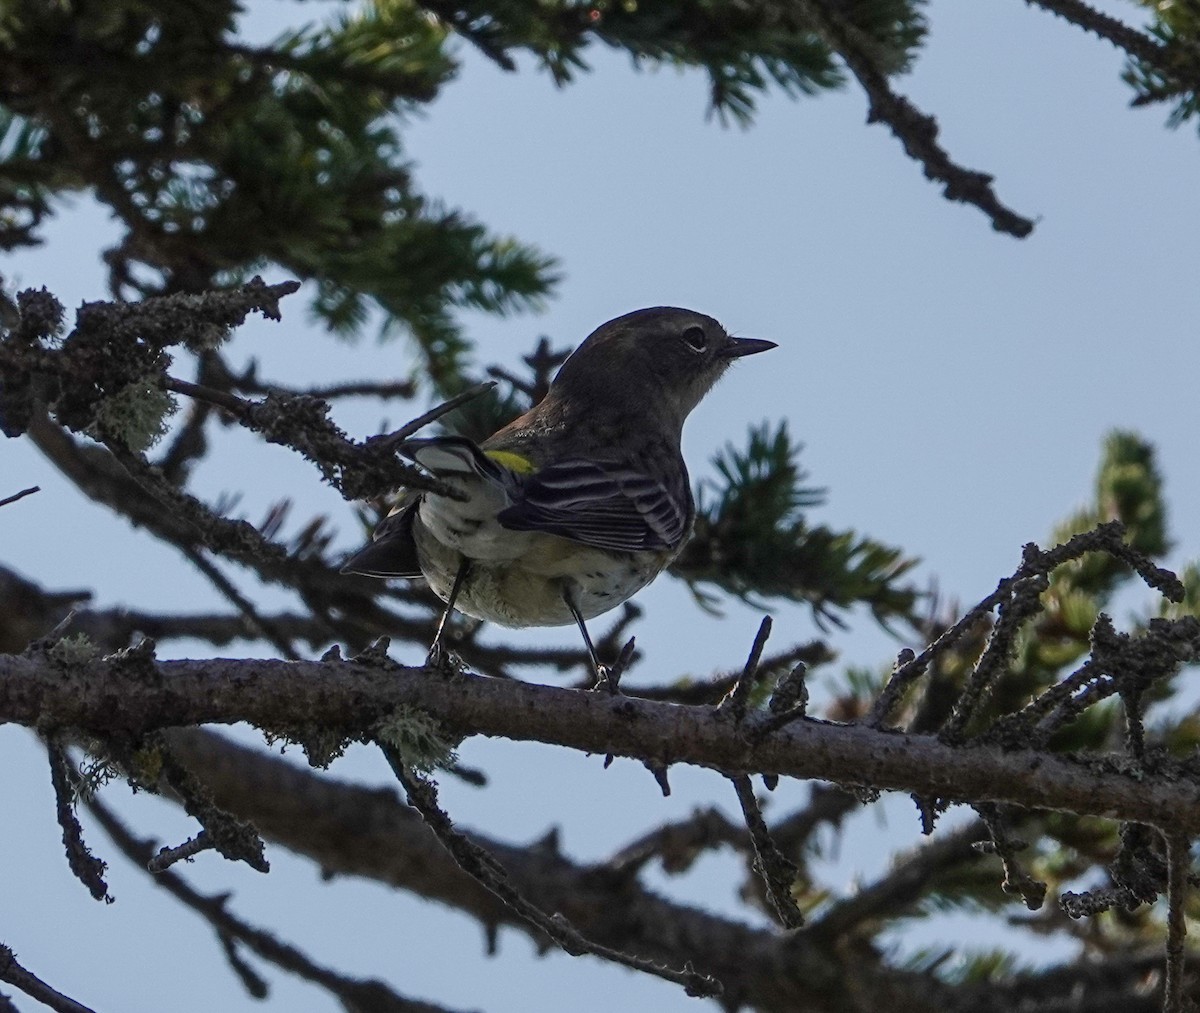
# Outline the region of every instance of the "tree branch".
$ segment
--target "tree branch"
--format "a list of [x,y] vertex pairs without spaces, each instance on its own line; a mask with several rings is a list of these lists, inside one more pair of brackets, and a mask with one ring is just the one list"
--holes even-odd
[[0,980],[12,985],[51,1009],[58,1013],[95,1013],[92,1009],[62,994],[23,967],[17,960],[12,950],[4,944],[0,944]]
[[1190,852],[1190,842],[1187,837],[1171,832],[1164,832],[1168,863],[1168,929],[1164,1013],[1186,1013],[1190,1006],[1184,995],[1185,982],[1184,973],[1185,960],[1186,914],[1185,905],[1188,875],[1191,863]]
[[813,931],[834,938],[844,938],[872,920],[891,920],[900,918],[925,896],[930,882],[946,870],[967,862],[978,862],[981,854],[971,846],[986,837],[987,830],[980,821],[976,820],[963,827],[928,840],[896,860],[892,868],[875,882],[862,886],[851,895],[830,905],[813,923]]
[[927,178],[942,183],[944,196],[950,200],[972,204],[988,215],[995,230],[1007,233],[1017,238],[1024,238],[1033,231],[1034,223],[1002,204],[991,188],[992,177],[982,172],[967,169],[953,161],[946,150],[938,143],[938,125],[933,117],[920,111],[906,97],[896,94],[889,85],[887,78],[856,39],[856,30],[837,10],[838,5],[827,0],[802,0],[802,6],[830,46],[840,56],[866,93],[869,102],[868,123],[885,122],[909,156],[921,164]]
[[1165,72],[1169,69],[1168,49],[1150,36],[1078,0],[1026,0],[1027,5],[1039,7],[1110,43],[1131,57],[1157,67]]
[[[400,705],[424,711],[454,735],[480,734],[555,744],[586,752],[627,756],[662,765],[689,763],[729,773],[760,772],[906,791],[949,800],[993,801],[1143,823],[1191,834],[1200,833],[1195,777],[1181,769],[1149,783],[1096,755],[1062,756],[1039,751],[978,745],[953,746],[930,737],[803,719],[760,735],[755,732],[770,718],[751,714],[738,726],[710,707],[688,707],[461,674],[452,679],[430,678],[427,670],[388,664],[381,668],[352,661],[294,662],[219,659],[128,663],[119,656],[75,662],[66,670],[43,656],[0,656],[0,720],[38,728],[49,722],[105,735],[116,730],[135,735],[168,726],[247,721],[270,731],[316,726],[363,738]],[[1200,621],[1189,617],[1175,621],[1164,639],[1179,661],[1200,657]]]
[[722,985],[710,975],[694,970],[688,962],[680,970],[588,939],[560,912],[548,914],[521,894],[503,868],[492,855],[454,828],[449,816],[440,808],[434,783],[415,774],[393,747],[379,743],[397,778],[404,787],[409,802],[418,812],[461,869],[499,898],[531,926],[543,933],[570,955],[593,955],[683,986],[690,997],[717,997],[723,993]]
[[[768,932],[671,901],[644,888],[636,879],[636,868],[576,865],[552,846],[531,848],[511,845],[470,832],[469,836],[504,865],[522,893],[544,910],[560,910],[586,933],[606,944],[662,961],[692,960],[712,971],[727,986],[724,1001],[768,1013],[829,1010],[832,996],[843,1013],[895,1008],[914,1013],[1062,1013],[1067,1009],[1119,1009],[1133,1013],[1159,1013],[1163,991],[1146,988],[1147,976],[1162,971],[1162,952],[1158,947],[1027,973],[957,989],[922,974],[887,967],[881,954],[870,947],[829,945],[821,932],[802,930],[798,933]],[[375,879],[462,910],[483,923],[491,939],[501,924],[530,931],[495,897],[459,869],[421,820],[388,789],[358,787],[307,771],[289,762],[194,728],[169,732],[172,752],[201,778],[219,805],[253,822],[267,838],[311,859],[324,870]]]
[[[553,847],[522,848],[467,831],[466,836],[502,864],[522,895],[543,910],[560,912],[595,941],[660,962],[693,962],[716,976],[725,985],[724,1003],[771,1013],[826,1009],[828,996],[841,993],[852,968],[863,994],[893,997],[909,1013],[951,1013],[951,988],[914,973],[889,969],[858,954],[844,954],[802,936],[778,934],[669,900],[639,884],[636,865],[626,868],[576,864]],[[321,775],[197,729],[170,732],[172,751],[202,779],[218,804],[252,821],[267,838],[311,859],[325,870],[372,878],[456,908],[482,921],[491,939],[501,925],[529,933],[540,947],[547,939],[460,869],[418,815],[387,789],[358,787]],[[871,1003],[850,1009],[881,1009]]]
[[82,830],[75,812],[76,781],[77,775],[66,751],[60,743],[51,740],[46,743],[56,806],[56,814],[62,833],[62,840],[72,873],[86,886],[93,899],[112,902],[104,876],[107,864],[94,856],[83,841]]
[[783,925],[790,929],[800,928],[804,923],[804,918],[791,893],[798,869],[782,854],[770,835],[754,792],[750,778],[744,774],[731,778],[755,852],[755,868],[762,877],[771,905]]
[[152,868],[156,857],[153,843],[138,839],[99,798],[88,801],[88,807],[105,831],[125,856],[138,867],[153,873],[150,879],[208,922],[226,946],[240,943],[265,960],[305,980],[316,983],[338,997],[349,1010],[377,1010],[381,1013],[452,1013],[444,1007],[409,999],[398,994],[382,981],[353,978],[319,965],[294,946],[281,941],[272,934],[248,924],[229,911],[227,894],[206,896],[196,891],[176,872]]
[[28,496],[36,493],[40,491],[40,487],[34,486],[22,490],[0,500],[0,507],[12,504]]

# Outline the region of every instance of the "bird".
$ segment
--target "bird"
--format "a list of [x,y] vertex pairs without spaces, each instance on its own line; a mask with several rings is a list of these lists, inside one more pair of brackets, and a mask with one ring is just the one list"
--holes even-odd
[[695,508],[680,442],[685,419],[735,360],[776,347],[771,340],[733,336],[712,316],[679,307],[653,307],[629,312],[599,326],[564,361],[541,402],[481,443],[453,435],[405,439],[395,449],[462,497],[427,491],[407,493],[375,530],[372,541],[345,561],[341,572],[383,578],[423,578],[445,605],[430,651],[431,660],[438,657],[447,620],[454,611],[509,627],[577,625],[597,679],[606,677],[585,622],[623,603],[653,580],[681,552],[694,524]]

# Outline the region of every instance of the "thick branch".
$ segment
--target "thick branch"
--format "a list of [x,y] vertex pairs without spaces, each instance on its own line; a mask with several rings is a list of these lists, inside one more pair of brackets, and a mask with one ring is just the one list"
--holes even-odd
[[[694,962],[720,978],[726,989],[724,1003],[780,1013],[848,1013],[882,1008],[882,995],[892,996],[911,1013],[952,1013],[951,991],[939,983],[851,955],[859,991],[870,999],[854,1002],[841,984],[850,970],[837,953],[818,942],[759,929],[660,897],[639,884],[635,871],[577,864],[553,848],[514,846],[470,832],[470,839],[501,863],[522,894],[544,910],[558,911],[597,941],[659,961]],[[325,870],[373,878],[455,907],[480,920],[492,934],[502,925],[530,933],[541,946],[547,942],[485,888],[461,871],[416,813],[400,802],[393,791],[363,788],[319,776],[283,760],[226,741],[211,733],[189,729],[170,734],[172,751],[202,779],[219,804],[253,821],[266,837],[314,860]]]
[[[524,894],[545,910],[558,910],[597,940],[659,960],[693,960],[718,974],[726,987],[725,1002],[764,1011],[795,1013],[864,1013],[893,1008],[912,1013],[1061,1013],[1065,1010],[1120,1009],[1129,1013],[1151,1013],[1161,1008],[1161,989],[1146,989],[1146,979],[1163,968],[1160,948],[1018,975],[1003,983],[985,982],[957,990],[919,974],[891,969],[871,947],[828,945],[824,932],[771,933],[668,900],[643,888],[633,870],[576,864],[552,847],[517,847],[471,833],[471,838],[503,864]],[[198,729],[170,733],[171,750],[202,779],[218,804],[252,821],[268,839],[307,857],[329,872],[370,877],[454,907],[482,921],[491,936],[501,924],[529,931],[500,901],[460,870],[414,812],[400,802],[395,792],[342,783]]]
[[[1147,780],[1130,775],[1101,757],[1071,758],[1038,751],[977,745],[950,746],[930,737],[803,719],[777,730],[763,731],[765,719],[754,715],[737,724],[710,707],[687,707],[467,675],[434,679],[425,668],[375,667],[352,662],[294,662],[234,660],[144,662],[130,668],[118,657],[75,663],[65,670],[44,657],[0,656],[0,720],[35,727],[73,727],[108,735],[117,730],[135,735],[167,726],[248,721],[267,730],[319,726],[362,737],[400,705],[420,709],[441,722],[452,736],[478,734],[554,744],[587,752],[631,757],[661,765],[689,763],[730,773],[761,772],[906,791],[949,800],[994,801],[1169,827],[1179,834],[1200,834],[1200,785],[1181,771]],[[1200,623],[1192,620],[1180,626],[1193,634],[1171,646],[1193,657],[1200,648]]]

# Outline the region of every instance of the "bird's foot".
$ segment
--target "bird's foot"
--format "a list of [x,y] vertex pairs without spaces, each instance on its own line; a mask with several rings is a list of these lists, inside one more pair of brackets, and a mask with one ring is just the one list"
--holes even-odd
[[596,680],[591,687],[591,692],[597,692],[606,691],[611,694],[617,693],[617,687],[611,678],[611,670],[609,666],[599,664],[595,664],[593,671]]
[[462,660],[458,655],[450,650],[440,640],[434,642],[427,655],[426,662],[426,667],[437,671],[444,675],[452,675],[460,673],[464,667]]

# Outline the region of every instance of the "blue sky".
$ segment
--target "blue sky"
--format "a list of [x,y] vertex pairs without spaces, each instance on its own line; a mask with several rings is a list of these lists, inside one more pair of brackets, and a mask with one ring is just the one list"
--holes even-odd
[[[1130,110],[1117,51],[1026,5],[932,2],[930,44],[899,89],[940,120],[943,142],[962,164],[994,173],[1000,199],[1039,220],[1027,241],[994,234],[979,211],[944,201],[883,127],[864,125],[866,102],[856,89],[799,103],[771,95],[748,131],[707,122],[701,75],[634,71],[616,54],[596,52],[594,73],[561,92],[542,74],[505,75],[466,51],[462,74],[405,134],[422,188],[561,257],[566,279],[544,314],[503,320],[467,316],[482,362],[514,362],[540,333],[573,344],[606,318],[646,304],[689,305],[781,347],[739,364],[691,417],[684,450],[697,478],[716,449],[762,419],[785,418],[805,447],[802,462],[829,497],[814,519],[863,531],[924,559],[919,578],[968,605],[1015,567],[1024,541],[1044,539],[1055,522],[1087,498],[1103,434],[1114,426],[1138,429],[1158,446],[1179,563],[1200,554],[1200,461],[1194,447],[1200,246],[1196,132],[1163,128],[1164,110]],[[274,850],[272,874],[261,878],[204,855],[185,871],[203,886],[235,889],[234,907],[349,972],[385,974],[403,993],[491,1011],[582,1010],[699,1008],[667,985],[557,954],[536,961],[524,938],[504,932],[498,960],[482,957],[482,932],[461,916],[366,883],[321,884],[315,869]],[[180,981],[195,1008],[257,1009],[226,970],[206,930],[114,858],[112,907],[97,906],[67,874],[39,751],[24,731],[0,728],[8,811],[26,814],[0,832],[0,859],[20,862],[27,876],[0,884],[1,935],[35,971],[97,1009],[178,1010]],[[531,745],[469,741],[463,759],[487,768],[494,783],[482,792],[447,783],[444,800],[461,823],[513,841],[532,840],[559,823],[570,855],[598,860],[652,824],[713,802],[736,809],[729,785],[702,771],[674,771],[667,801],[644,771]],[[53,587],[95,587],[101,604],[200,609],[218,604],[205,583],[166,549],[91,506],[20,441],[5,446],[5,494],[36,482],[44,492],[4,511],[4,562]],[[642,677],[656,680],[740,664],[760,616],[736,604],[716,623],[693,606],[687,589],[664,579],[641,595]],[[259,357],[262,375],[282,380],[404,374],[409,368],[403,344],[346,346],[313,334],[296,299],[280,324],[250,323],[236,338],[235,355]],[[282,494],[297,500],[297,517],[324,510],[340,523],[347,550],[357,540],[349,509],[301,461],[233,432],[199,478],[207,495],[246,487],[245,512],[253,519]],[[50,226],[47,246],[0,262],[0,271],[21,286],[47,285],[70,305],[105,296],[97,252],[114,233],[103,212],[80,199]],[[900,801],[858,818],[824,873],[835,886],[883,874],[887,850],[915,839],[917,821]],[[666,892],[735,913],[737,862],[716,854],[686,881],[657,881]],[[883,664],[898,646],[863,617],[834,644],[853,663]],[[139,795],[126,808],[143,832],[180,842],[193,831],[173,808]],[[315,1012],[335,1009],[321,993],[273,976],[277,1008]],[[334,767],[336,777],[384,783],[380,758],[359,750]],[[981,921],[960,919],[915,929],[909,943],[980,933]],[[775,609],[777,644],[813,635],[802,609]],[[358,436],[377,429],[379,410],[339,405],[338,420]],[[561,642],[571,631],[524,631],[520,642]],[[274,30],[265,19],[291,8],[262,6],[256,31]],[[1134,4],[1107,3],[1113,13],[1137,16]],[[773,809],[804,797],[794,784]],[[94,848],[113,854],[99,830],[92,831]],[[180,645],[178,657],[202,653],[203,645]],[[454,952],[454,975],[439,962]]]

